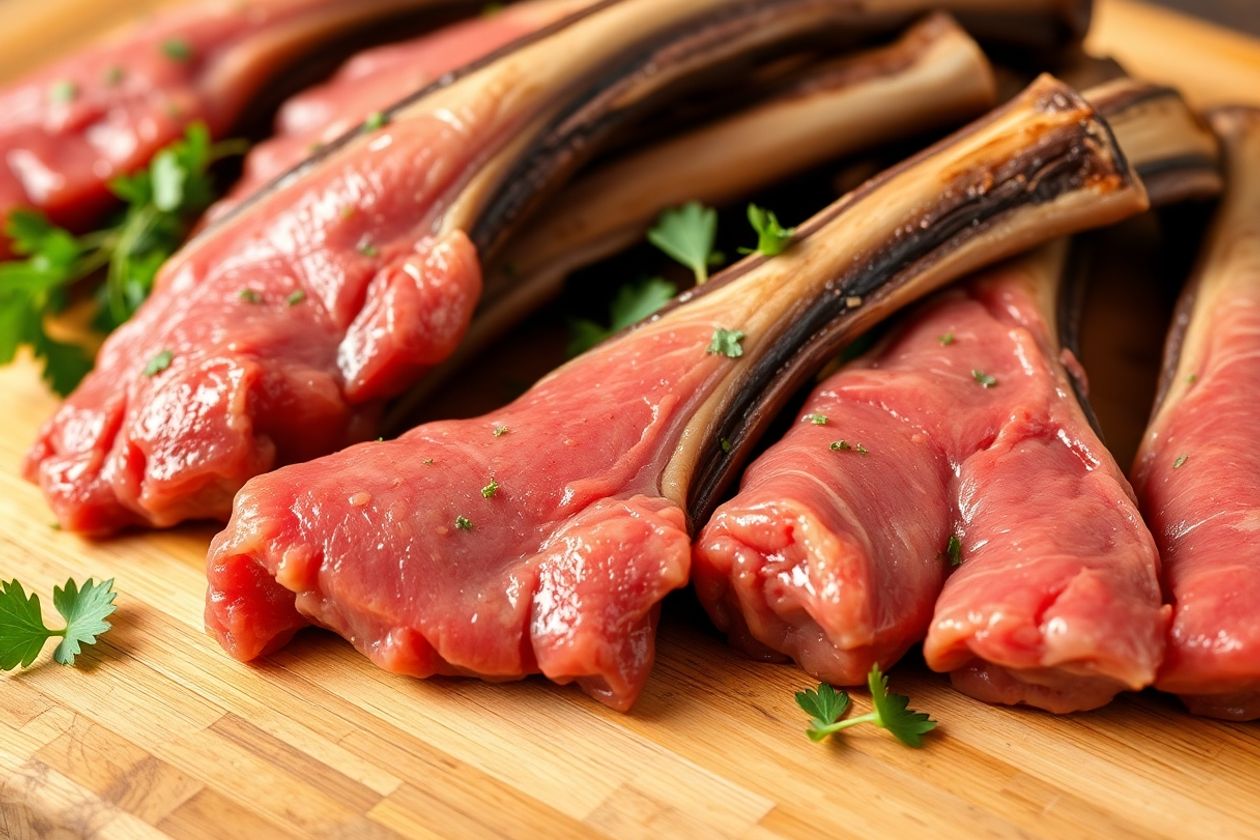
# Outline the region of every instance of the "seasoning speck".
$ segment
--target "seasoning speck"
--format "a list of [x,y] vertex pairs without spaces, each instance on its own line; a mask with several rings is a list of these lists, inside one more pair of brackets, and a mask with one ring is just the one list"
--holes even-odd
[[495,480],[493,479],[481,489],[481,493],[484,498],[489,499],[495,496],[501,485]]
[[286,297],[286,303],[290,306],[295,306],[303,302],[306,298],[306,293],[302,290],[299,289],[292,292]]
[[357,507],[362,507],[367,505],[371,500],[371,494],[364,491],[359,491],[349,496],[348,500],[351,505]]
[[54,102],[63,103],[68,103],[74,101],[78,94],[78,87],[73,81],[63,80],[52,85],[49,92],[50,97]]
[[150,359],[143,370],[143,374],[148,377],[152,377],[170,367],[174,357],[172,350],[167,349],[160,352]]
[[830,445],[830,449],[833,451],[849,451],[852,447],[846,440],[842,439],[841,440],[833,441]]
[[827,425],[828,419],[826,415],[825,415],[815,413],[807,415],[805,419],[814,425],[823,426]]
[[510,432],[510,428],[504,425],[496,425],[493,429],[492,433],[494,437],[502,437]]
[[852,309],[861,306],[863,298],[859,296],[848,296],[845,301],[846,307]]
[[384,112],[378,111],[373,111],[365,119],[363,124],[365,129],[369,131],[377,130],[387,124],[388,119]]
[[182,39],[176,38],[171,38],[162,42],[161,48],[164,55],[173,60],[181,62],[187,62],[192,56],[192,50],[188,43]]
[[951,332],[946,332],[939,337],[939,343],[943,346],[951,346],[955,341],[955,335]]
[[252,304],[257,304],[261,302],[261,295],[256,291],[249,288],[241,289],[238,296],[242,302]]
[[1182,467],[1188,460],[1188,455],[1183,454],[1177,457],[1174,462],[1172,466],[1173,469],[1178,469]]
[[456,517],[455,524],[456,529],[466,531],[471,531],[473,527],[472,521],[465,516],[461,515]]
[[993,376],[978,369],[973,369],[971,373],[976,382],[986,389],[990,389],[994,387],[998,384],[998,380]]

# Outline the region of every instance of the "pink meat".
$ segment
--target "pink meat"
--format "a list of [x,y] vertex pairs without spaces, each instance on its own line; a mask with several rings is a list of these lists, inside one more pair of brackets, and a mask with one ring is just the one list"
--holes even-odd
[[211,208],[207,218],[218,218],[252,193],[317,150],[360,124],[368,114],[382,110],[450,71],[474,61],[562,16],[581,5],[573,0],[544,0],[516,5],[490,15],[452,25],[410,41],[370,49],[354,57],[329,81],[289,99],[278,113],[275,137],[254,147],[246,158],[243,175],[228,196]]
[[309,463],[290,466],[251,480],[239,494],[231,521],[210,547],[206,624],[232,656],[246,661],[280,646],[299,628],[311,622],[339,632],[382,668],[418,677],[448,673],[504,680],[538,672],[557,682],[574,682],[614,709],[629,708],[644,684],[652,662],[655,615],[661,598],[687,581],[690,548],[683,510],[658,487],[661,469],[704,386],[728,359],[704,353],[715,325],[705,322],[639,332],[630,339],[611,343],[551,375],[505,409],[478,419],[424,424],[395,441],[366,443]]
[[[483,101],[468,107],[457,124],[436,115],[391,123],[337,162],[268,195],[252,213],[232,220],[191,244],[162,268],[154,294],[135,318],[108,338],[90,375],[44,427],[26,462],[26,476],[40,484],[65,528],[99,534],[133,522],[162,526],[190,517],[227,517],[234,493],[250,477],[282,463],[307,459],[372,435],[378,401],[451,352],[465,330],[481,286],[479,260],[469,239],[457,230],[434,239],[432,210],[482,150],[494,103]],[[150,364],[169,355],[169,367],[155,371]]]
[[[718,625],[746,650],[787,654],[820,679],[841,684],[861,684],[873,663],[886,668],[926,635],[928,664],[952,672],[960,688],[992,702],[1024,702],[1061,711],[1103,703],[1120,687],[1147,684],[1159,659],[1161,620],[1155,554],[1121,475],[1076,405],[1024,272],[1011,266],[933,300],[875,349],[826,380],[808,399],[794,427],[748,469],[737,495],[719,509],[697,539],[693,560],[697,592]],[[960,538],[964,563],[946,584],[950,535]],[[1105,679],[1106,696],[1093,694],[1094,673]],[[974,371],[998,378],[993,388],[983,388]]]
[[89,226],[113,201],[106,186],[112,178],[144,166],[157,150],[178,138],[190,123],[204,120],[215,137],[228,130],[254,96],[280,54],[318,32],[397,8],[401,0],[369,0],[353,7],[336,0],[261,0],[247,4],[224,0],[180,7],[148,18],[127,30],[33,73],[0,95],[0,219],[20,207],[40,208],[56,223],[79,229]]
[[[1237,720],[1260,719],[1260,424],[1256,423],[1260,394],[1260,242],[1253,220],[1260,214],[1260,191],[1252,190],[1248,205],[1235,207],[1235,220],[1251,227],[1237,239],[1218,244],[1222,258],[1230,261],[1231,282],[1195,318],[1199,340],[1194,343],[1192,367],[1178,369],[1177,397],[1159,412],[1147,432],[1134,470],[1134,482],[1164,560],[1164,585],[1175,611],[1165,660],[1156,687],[1179,695],[1195,713]],[[1254,114],[1252,131],[1260,134],[1260,114]]]
[[[1090,427],[1073,394],[1028,280],[1012,270],[977,284],[972,292],[978,304],[970,318],[961,313],[933,324],[938,335],[952,330],[956,343],[936,349],[937,359],[957,357],[950,364],[951,391],[983,396],[989,407],[977,416],[959,413],[957,404],[939,402],[935,416],[945,437],[954,439],[956,470],[950,493],[957,506],[963,563],[944,583],[923,649],[930,667],[949,672],[956,688],[989,702],[1032,705],[1059,713],[1096,708],[1124,689],[1138,689],[1151,683],[1161,659],[1168,612],[1161,604],[1158,555],[1123,474]],[[997,385],[986,390],[972,377],[972,369],[997,377]],[[933,335],[928,331],[920,337],[928,348]]]

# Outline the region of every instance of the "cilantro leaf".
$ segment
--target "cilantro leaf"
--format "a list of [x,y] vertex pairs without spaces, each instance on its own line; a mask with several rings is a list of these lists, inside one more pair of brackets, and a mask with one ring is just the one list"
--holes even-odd
[[63,309],[71,286],[105,269],[105,281],[98,297],[94,325],[107,332],[128,319],[148,296],[160,265],[182,244],[198,215],[215,199],[215,187],[208,169],[219,159],[245,151],[241,142],[212,144],[208,129],[200,123],[190,126],[183,137],[158,152],[146,168],[111,181],[108,189],[125,204],[115,225],[77,237],[53,225],[39,212],[20,210],[12,212],[4,225],[16,255],[23,258],[0,263],[0,364],[11,362],[20,346],[28,346],[44,364],[44,379],[62,396],[72,390],[91,368],[91,354],[86,345],[54,339],[46,330],[45,319]]
[[706,352],[711,355],[718,354],[731,358],[737,358],[743,355],[742,341],[745,337],[745,333],[738,330],[730,330],[719,327],[714,332]]
[[850,705],[848,694],[823,682],[816,690],[807,690],[796,693],[797,704],[811,717],[807,735],[816,742],[845,729],[865,723],[872,723],[887,730],[901,742],[913,747],[921,747],[923,735],[935,728],[937,724],[926,714],[908,708],[908,697],[888,693],[887,678],[876,663],[868,674],[868,683],[871,693],[873,709],[870,713],[842,720]]
[[660,278],[650,278],[625,284],[617,292],[610,305],[610,324],[606,327],[588,319],[576,319],[570,323],[569,356],[579,355],[619,331],[649,317],[671,300],[676,293],[676,285]]
[[717,226],[717,211],[693,201],[679,207],[670,209],[661,213],[656,223],[648,232],[647,237],[650,242],[676,261],[692,270],[697,284],[702,284],[708,280],[708,271],[715,258],[714,245]]
[[747,210],[748,220],[758,235],[758,243],[755,249],[740,248],[741,253],[759,253],[768,257],[779,255],[788,247],[796,229],[783,227],[773,212],[749,203]]
[[908,708],[909,697],[902,695],[888,693],[888,679],[875,664],[868,675],[868,683],[872,696],[874,723],[886,729],[901,741],[909,746],[918,747],[922,745],[922,735],[936,728],[936,724],[927,713],[919,712]]
[[40,653],[49,638],[60,636],[61,641],[53,652],[54,661],[64,665],[72,665],[81,651],[81,646],[95,644],[98,637],[109,630],[111,626],[105,619],[116,610],[112,579],[99,584],[90,578],[80,587],[72,578],[62,587],[54,587],[53,604],[67,623],[61,630],[50,629],[43,622],[38,596],[32,592],[28,597],[19,581],[0,582],[0,671],[28,667]]

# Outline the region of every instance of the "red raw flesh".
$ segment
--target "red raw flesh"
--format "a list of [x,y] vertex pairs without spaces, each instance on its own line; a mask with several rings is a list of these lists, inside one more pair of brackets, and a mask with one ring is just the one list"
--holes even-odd
[[[705,322],[665,329],[647,329],[594,351],[543,380],[510,406],[482,418],[426,424],[393,441],[362,444],[324,458],[254,478],[240,491],[230,523],[211,545],[206,623],[231,655],[247,661],[283,643],[306,620],[339,632],[382,668],[417,677],[448,673],[501,680],[539,673],[558,683],[573,681],[611,708],[627,709],[639,694],[651,667],[658,602],[687,581],[690,550],[684,512],[658,488],[661,470],[695,404],[727,359],[704,353],[715,325]],[[499,487],[487,498],[483,491],[493,479]]]
[[[1053,343],[1019,268],[1006,268],[933,300],[877,348],[828,379],[812,394],[793,428],[750,467],[736,497],[721,507],[698,538],[693,558],[698,595],[718,624],[746,649],[786,653],[821,680],[859,685],[875,662],[886,668],[926,634],[928,663],[952,674],[958,688],[991,702],[1026,703],[1063,712],[1102,704],[1120,688],[1149,684],[1160,655],[1162,623],[1154,546],[1140,520],[1120,471],[1090,429],[1052,352]],[[949,535],[961,537],[965,562],[946,583]],[[982,388],[972,370],[997,377],[997,387]],[[814,425],[811,415],[826,416],[827,425]],[[854,448],[830,449],[840,439]]]
[[578,3],[549,1],[515,5],[495,14],[452,25],[410,41],[370,49],[354,57],[329,81],[289,99],[278,113],[275,137],[254,147],[246,157],[244,173],[229,195],[210,209],[208,219],[217,219],[259,188],[309,156],[315,150],[361,124],[367,114],[384,109],[450,71],[474,61],[572,11]]
[[[188,124],[204,120],[214,137],[228,130],[246,107],[267,69],[262,61],[246,60],[251,43],[262,56],[282,39],[287,29],[338,11],[340,0],[269,0],[263,3],[205,2],[153,16],[123,32],[44,68],[0,94],[0,202],[0,219],[16,208],[32,207],[44,211],[55,223],[77,229],[89,227],[114,201],[106,187],[111,179],[146,165],[155,152],[181,136]],[[164,46],[175,40],[188,47],[188,58],[170,56]]]
[[[459,231],[432,237],[434,211],[493,135],[494,102],[481,99],[455,117],[415,117],[388,125],[335,163],[265,196],[252,212],[226,221],[209,236],[197,239],[164,266],[153,295],[135,318],[108,338],[93,371],[44,427],[25,464],[26,476],[40,484],[64,528],[100,534],[134,522],[164,527],[186,518],[227,517],[235,491],[250,477],[283,463],[309,459],[373,435],[379,401],[449,354],[463,335],[482,287],[478,257],[469,239]],[[143,369],[164,350],[173,354],[169,368],[149,377]]]
[[[1051,348],[1055,346],[1031,292],[1032,283],[1013,268],[973,287],[974,315],[961,312],[938,320],[917,333],[927,366],[942,381],[923,380],[924,394],[948,386],[934,413],[944,440],[953,440],[957,473],[950,490],[957,506],[964,561],[943,587],[924,646],[926,662],[937,671],[949,671],[955,687],[987,702],[1031,705],[1061,714],[1104,706],[1118,691],[1149,686],[1162,657],[1168,609],[1161,604],[1158,554],[1122,472],[1091,429]],[[997,386],[985,390],[971,375],[973,368],[998,378]],[[951,330],[957,341],[946,348],[931,342]],[[966,410],[973,399],[988,407],[977,415]]]
[[1236,286],[1215,301],[1196,377],[1185,396],[1151,426],[1139,457],[1134,482],[1162,553],[1165,589],[1173,604],[1173,621],[1157,688],[1178,694],[1195,713],[1237,720],[1260,719],[1260,546],[1260,430],[1255,418],[1260,399],[1260,261],[1252,259],[1246,268],[1255,282]]

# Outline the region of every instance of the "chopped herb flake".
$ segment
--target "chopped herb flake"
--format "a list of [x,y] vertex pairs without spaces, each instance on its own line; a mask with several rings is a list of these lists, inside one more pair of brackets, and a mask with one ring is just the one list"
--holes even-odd
[[286,297],[286,303],[290,306],[295,306],[305,301],[307,296],[305,292],[299,289],[292,292]]
[[737,330],[729,330],[718,327],[714,332],[707,350],[708,355],[719,354],[731,358],[737,358],[743,355],[742,341],[745,336],[744,332]]
[[805,419],[809,421],[812,425],[825,426],[828,422],[828,417],[825,415],[815,413],[813,414],[806,415]]
[[1174,462],[1172,466],[1173,469],[1178,469],[1182,467],[1188,460],[1188,455],[1183,454],[1177,457]]
[[962,544],[960,539],[957,534],[951,534],[947,543],[946,554],[951,567],[956,567],[962,564]]
[[470,519],[462,515],[458,515],[455,520],[455,526],[458,530],[469,531],[473,530],[473,525]]
[[192,50],[188,43],[184,40],[179,38],[171,38],[162,42],[161,47],[163,53],[170,59],[181,62],[187,62],[192,56]]
[[365,239],[358,244],[357,249],[360,254],[369,257],[375,257],[379,255],[379,249],[370,241]]
[[433,458],[429,457],[422,460],[423,465],[433,465],[435,462]]
[[939,337],[939,343],[943,346],[949,346],[955,343],[955,335],[951,332],[946,332]]
[[849,451],[852,447],[845,439],[839,439],[841,440],[833,441],[830,445],[830,449],[833,451]]
[[493,429],[492,433],[494,437],[502,437],[510,432],[510,427],[503,425],[496,425]]
[[1198,379],[1198,374],[1192,373],[1187,376],[1187,384],[1195,384]]
[[79,90],[77,85],[72,81],[64,80],[53,84],[50,90],[50,98],[54,101],[60,103],[68,103],[73,101],[77,98]]
[[732,448],[731,442],[728,438],[724,437],[720,439],[720,446],[721,450],[725,453],[731,452]]
[[173,351],[166,349],[160,352],[150,359],[143,370],[143,374],[149,378],[169,368],[173,360],[174,356]]
[[374,131],[383,127],[388,121],[387,115],[381,111],[373,111],[364,119],[364,128],[369,131]]
[[252,288],[245,288],[240,290],[238,297],[243,302],[250,304],[256,304],[260,303],[262,299],[260,294]]
[[859,443],[855,447],[855,451],[860,455],[865,456],[869,454],[869,451],[863,444]]
[[484,498],[489,499],[494,497],[501,486],[496,480],[493,479],[481,489],[481,493]]
[[973,369],[971,373],[976,382],[986,389],[994,388],[998,383],[998,380],[993,376],[978,369]]

